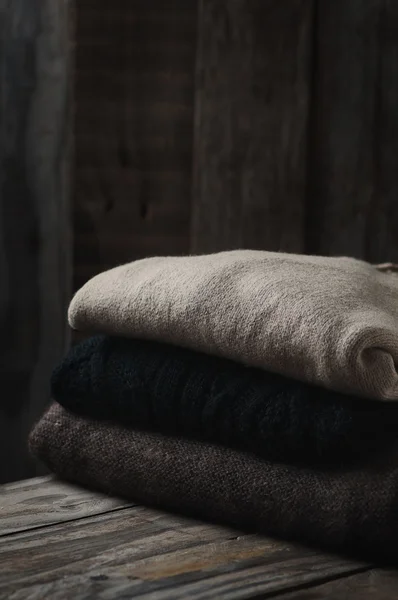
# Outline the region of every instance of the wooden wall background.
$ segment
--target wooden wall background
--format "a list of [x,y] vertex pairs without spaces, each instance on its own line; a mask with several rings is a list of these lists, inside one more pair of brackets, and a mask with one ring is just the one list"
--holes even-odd
[[75,288],[79,286],[95,273],[122,262],[154,254],[183,253],[189,251],[189,229],[191,205],[192,135],[197,8],[195,0],[84,0],[76,5],[76,109],[75,124],[76,146],[76,182],[74,199],[75,265]]
[[[149,255],[206,252],[242,247],[322,254],[347,254],[375,262],[398,261],[398,2],[392,0],[115,0],[0,0],[0,187],[0,321],[2,326],[0,425],[0,481],[28,477],[37,473],[26,452],[26,432],[48,402],[48,375],[69,342],[64,313],[72,292],[96,273],[120,263]],[[73,131],[74,151],[69,141]]]
[[68,0],[0,0],[0,319],[1,337],[0,360],[0,482],[33,476],[37,468],[29,456],[26,442],[29,430],[48,402],[49,373],[54,363],[61,358],[67,347],[69,337],[65,315],[71,291],[71,229],[70,225],[71,143],[71,48],[68,16],[70,7]]

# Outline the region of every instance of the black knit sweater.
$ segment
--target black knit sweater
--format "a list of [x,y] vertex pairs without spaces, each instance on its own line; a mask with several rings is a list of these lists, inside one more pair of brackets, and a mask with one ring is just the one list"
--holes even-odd
[[293,462],[321,462],[331,464],[352,459],[389,443],[395,438],[398,431],[398,409],[396,405],[347,396],[239,364],[231,361],[160,343],[103,336],[89,339],[72,348],[63,362],[54,372],[52,378],[52,397],[67,409],[80,415],[119,422],[127,426],[209,441],[252,452],[269,459]]

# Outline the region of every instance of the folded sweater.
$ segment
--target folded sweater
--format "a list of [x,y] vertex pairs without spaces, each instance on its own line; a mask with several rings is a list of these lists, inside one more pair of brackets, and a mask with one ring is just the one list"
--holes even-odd
[[230,447],[251,451],[263,457],[283,461],[337,463],[342,460],[346,461],[374,451],[393,442],[398,437],[398,406],[394,403],[384,403],[351,397],[254,368],[249,368],[232,361],[161,343],[106,336],[95,336],[73,347],[53,374],[51,384],[52,397],[68,409],[84,416],[112,420],[139,428],[224,444]]
[[245,527],[279,537],[309,543],[327,549],[344,551],[371,558],[397,562],[396,543],[398,536],[398,447],[387,454],[376,456],[370,464],[329,472],[318,469],[274,464],[248,454],[213,445],[129,429],[118,425],[81,418],[54,404],[30,434],[31,451],[60,477],[116,495],[121,495],[136,501]]
[[97,333],[104,333],[162,341],[221,356],[333,389],[376,399],[398,400],[398,276],[383,272],[364,262],[348,258],[330,258],[244,250],[200,256],[149,258],[121,266],[98,275],[86,283],[75,295],[69,309],[69,322],[74,329]]

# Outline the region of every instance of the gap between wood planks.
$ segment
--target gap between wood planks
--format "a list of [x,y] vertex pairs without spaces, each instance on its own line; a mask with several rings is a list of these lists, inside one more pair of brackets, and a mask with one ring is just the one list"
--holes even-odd
[[136,504],[127,504],[129,505],[108,509],[97,513],[79,517],[73,517],[63,520],[55,521],[40,525],[36,525],[28,528],[15,531],[0,533],[0,539],[6,537],[17,536],[21,534],[35,531],[58,525],[61,525],[73,522],[86,520],[96,516],[104,515],[117,512],[128,509],[133,508],[139,506]]

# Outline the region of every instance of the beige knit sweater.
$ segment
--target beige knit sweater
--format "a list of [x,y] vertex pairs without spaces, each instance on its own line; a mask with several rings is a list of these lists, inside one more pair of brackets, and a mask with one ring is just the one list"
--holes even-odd
[[339,390],[379,399],[398,399],[398,277],[378,270],[365,262],[347,258],[329,258],[257,251],[240,250],[202,256],[150,258],[123,265],[98,275],[84,285],[72,300],[69,310],[69,322],[74,329],[159,340],[230,358],[234,360]]

